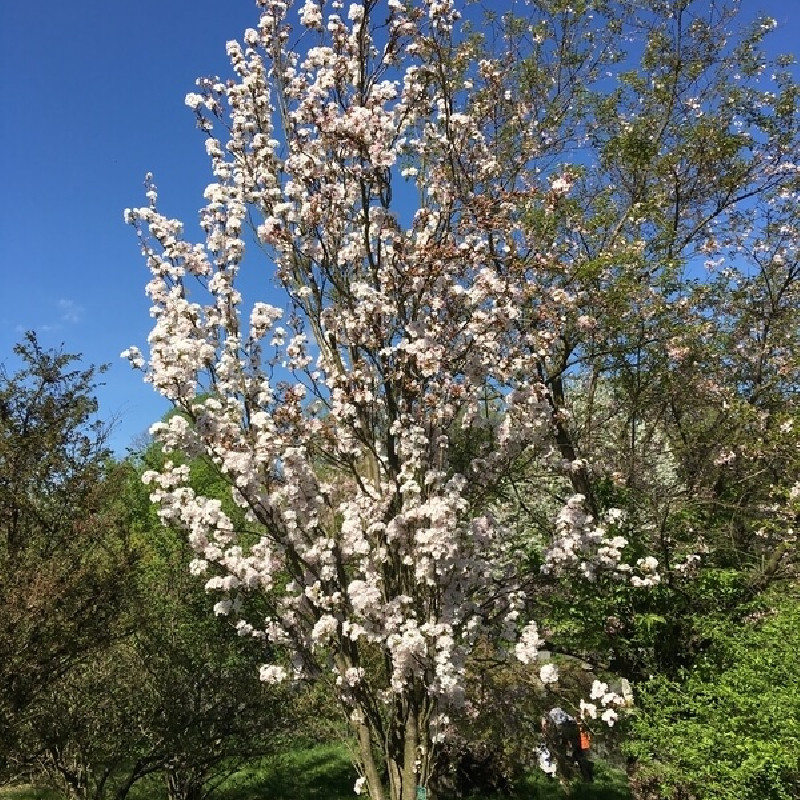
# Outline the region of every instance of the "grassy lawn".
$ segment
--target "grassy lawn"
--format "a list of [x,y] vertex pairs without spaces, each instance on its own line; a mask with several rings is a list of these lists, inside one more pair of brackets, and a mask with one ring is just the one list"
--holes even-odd
[[[236,775],[221,788],[217,800],[354,800],[353,786],[357,775],[350,762],[348,750],[343,747],[321,746],[308,750],[294,752],[278,759],[272,759],[258,768],[247,769]],[[596,766],[596,778],[593,784],[574,783],[568,795],[558,782],[537,771],[516,787],[513,798],[524,800],[631,800],[626,778],[622,771],[609,769],[599,762]],[[472,800],[501,800],[503,796],[489,797],[474,795]]]
[[219,789],[218,800],[328,800],[353,800],[356,796],[353,789],[357,774],[350,760],[349,751],[343,746],[322,745],[308,750],[298,750],[276,758],[265,760],[262,765],[244,769],[231,778]]
[[595,780],[592,784],[577,782],[573,783],[568,794],[560,784],[539,771],[532,772],[522,785],[518,785],[514,796],[520,800],[561,800],[566,797],[572,800],[630,800],[631,796],[624,771],[608,769],[603,763],[595,762]]
[[60,795],[52,790],[47,788],[43,788],[30,785],[16,785],[14,786],[0,786],[0,800],[61,800]]
[[[259,764],[246,768],[227,780],[213,796],[212,800],[354,800],[353,787],[357,774],[350,761],[349,752],[344,746],[321,745],[310,749],[294,751],[282,756],[265,760]],[[631,800],[623,772],[607,769],[601,762],[596,767],[596,778],[593,784],[574,784],[567,795],[560,784],[537,771],[516,787],[513,798],[523,800]],[[60,800],[59,795],[51,791],[30,786],[0,787],[0,800]],[[165,800],[163,782],[154,780],[137,785],[131,793],[130,800]],[[501,800],[501,796],[493,797],[474,795],[472,800]]]

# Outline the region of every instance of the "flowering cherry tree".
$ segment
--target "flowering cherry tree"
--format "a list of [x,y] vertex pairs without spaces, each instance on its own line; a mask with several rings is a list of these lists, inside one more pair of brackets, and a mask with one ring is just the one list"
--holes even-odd
[[[613,163],[592,180],[607,182],[600,194],[578,159],[571,167],[562,156],[572,145],[589,147],[606,111],[594,108],[596,128],[581,120],[592,104],[583,91],[622,57],[611,43],[620,29],[593,21],[590,5],[528,22],[503,16],[497,53],[461,27],[453,0],[332,2],[259,0],[260,22],[227,46],[234,77],[201,79],[185,100],[197,116],[214,173],[200,217],[205,243],[188,242],[181,223],[158,212],[156,187],[148,177],[147,206],[128,211],[153,277],[147,287],[154,319],[147,360],[135,347],[125,353],[152,385],[183,412],[152,428],[166,452],[210,459],[226,477],[250,525],[237,531],[217,501],[193,493],[181,456],[146,477],[164,520],[186,526],[196,557],[190,568],[221,594],[216,611],[233,616],[241,634],[265,640],[264,681],[310,678],[331,670],[358,741],[363,788],[375,799],[386,797],[376,750],[386,763],[391,800],[409,800],[432,780],[434,744],[445,734],[448,708],[463,702],[466,659],[480,636],[506,641],[522,662],[531,664],[541,643],[535,621],[520,629],[530,576],[519,575],[517,544],[497,499],[520,464],[534,462],[553,477],[544,575],[572,566],[592,581],[601,572],[637,586],[658,584],[658,561],[650,555],[625,564],[626,539],[614,531],[621,512],[600,506],[592,486],[592,469],[569,430],[565,380],[590,348],[574,345],[617,334],[599,323],[596,303],[623,268],[641,268],[647,222],[639,193],[627,195],[609,182]],[[245,249],[267,253],[283,307],[244,296]],[[266,620],[248,617],[248,592],[262,592],[271,606]],[[558,75],[541,71],[548,58],[560,58]],[[551,666],[540,673],[544,684],[558,680]],[[562,31],[561,56],[547,46]],[[632,282],[629,295],[644,303],[641,287]],[[703,194],[692,209],[714,201]]]

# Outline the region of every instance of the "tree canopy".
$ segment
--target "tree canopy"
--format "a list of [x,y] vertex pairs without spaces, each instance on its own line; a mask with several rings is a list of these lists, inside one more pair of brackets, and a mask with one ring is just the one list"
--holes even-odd
[[0,609],[0,706],[3,759],[9,759],[29,744],[23,741],[31,713],[34,717],[52,687],[113,638],[121,599],[116,583],[131,564],[126,532],[113,499],[117,478],[105,446],[106,427],[96,416],[97,404],[93,394],[100,369],[78,366],[79,356],[43,349],[32,332],[14,349],[20,366],[11,374],[5,365],[0,365]]

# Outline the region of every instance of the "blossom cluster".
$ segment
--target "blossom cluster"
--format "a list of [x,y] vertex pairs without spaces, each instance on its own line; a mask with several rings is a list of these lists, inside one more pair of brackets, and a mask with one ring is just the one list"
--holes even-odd
[[618,710],[630,704],[625,696],[610,690],[608,684],[598,680],[594,680],[590,692],[590,700],[595,702],[580,701],[580,713],[582,718],[596,719],[600,714],[600,719],[611,728],[619,717]]

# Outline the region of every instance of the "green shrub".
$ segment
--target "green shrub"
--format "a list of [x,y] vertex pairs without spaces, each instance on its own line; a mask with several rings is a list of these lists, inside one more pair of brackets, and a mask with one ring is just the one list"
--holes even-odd
[[797,585],[769,595],[736,621],[706,623],[706,632],[712,644],[691,669],[686,669],[677,681],[657,677],[645,684],[639,698],[640,711],[632,723],[632,738],[626,749],[638,762],[635,784],[639,798],[715,800],[792,800],[800,796],[800,606]]

